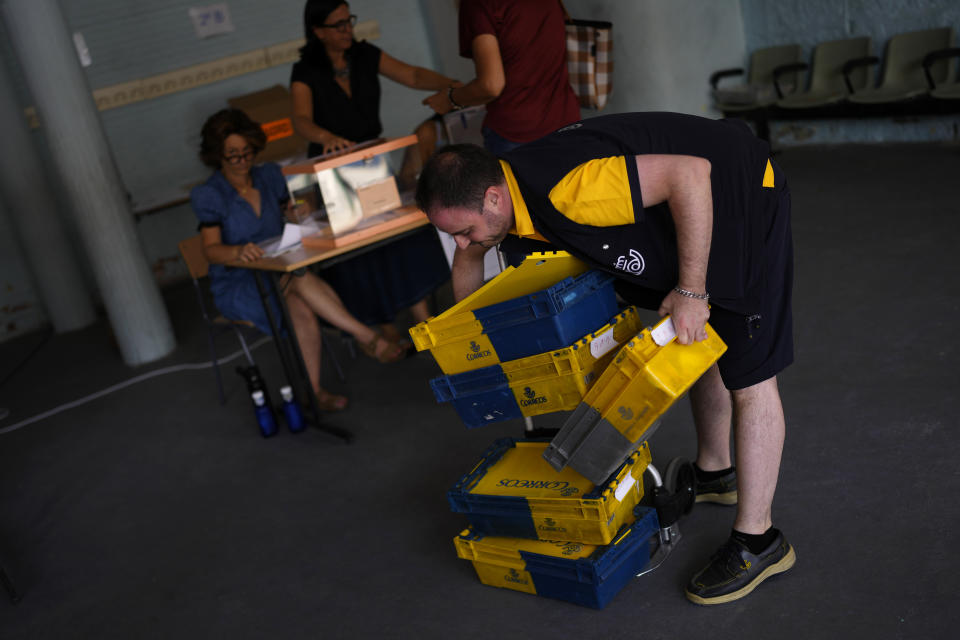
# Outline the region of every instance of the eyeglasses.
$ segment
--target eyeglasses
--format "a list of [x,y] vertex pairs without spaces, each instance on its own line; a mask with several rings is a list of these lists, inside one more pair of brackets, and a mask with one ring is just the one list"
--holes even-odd
[[225,155],[223,157],[224,161],[232,165],[238,165],[245,161],[251,160],[255,155],[256,152],[252,149],[249,149],[241,153],[229,156]]
[[324,28],[335,29],[341,31],[345,31],[349,27],[351,28],[355,26],[357,22],[357,16],[351,14],[348,19],[338,21],[334,23],[330,24],[326,24],[320,25]]

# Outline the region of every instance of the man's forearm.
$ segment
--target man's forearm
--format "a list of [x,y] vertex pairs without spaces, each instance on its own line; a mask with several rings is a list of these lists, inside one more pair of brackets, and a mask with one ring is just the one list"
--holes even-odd
[[484,259],[487,249],[478,245],[464,249],[456,248],[454,255],[451,273],[454,298],[455,302],[459,302],[476,291],[483,285],[484,267]]
[[713,210],[709,162],[701,161],[688,164],[674,176],[668,203],[674,222],[677,238],[679,276],[677,286],[696,293],[706,293],[707,267],[712,240]]

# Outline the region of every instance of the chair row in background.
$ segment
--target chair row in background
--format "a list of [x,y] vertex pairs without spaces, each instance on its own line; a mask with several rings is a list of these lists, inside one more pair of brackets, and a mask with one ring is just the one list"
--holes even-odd
[[873,54],[871,37],[864,36],[825,42],[814,47],[810,63],[802,61],[801,45],[793,44],[758,49],[751,54],[745,84],[721,87],[721,79],[744,75],[744,69],[727,69],[712,73],[710,80],[715,107],[727,117],[741,117],[755,122],[758,136],[769,140],[769,120],[796,118],[861,118],[866,117],[960,113],[960,81],[957,77],[955,58],[960,58],[960,48],[952,47],[954,34],[951,26],[894,35],[886,44],[879,80],[875,84],[872,70],[882,59]]

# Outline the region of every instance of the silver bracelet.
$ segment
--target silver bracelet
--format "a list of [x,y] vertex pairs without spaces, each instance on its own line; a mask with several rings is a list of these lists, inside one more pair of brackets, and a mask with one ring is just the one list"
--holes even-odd
[[708,293],[699,294],[679,287],[674,287],[673,291],[683,296],[690,298],[706,301],[708,301],[710,297]]

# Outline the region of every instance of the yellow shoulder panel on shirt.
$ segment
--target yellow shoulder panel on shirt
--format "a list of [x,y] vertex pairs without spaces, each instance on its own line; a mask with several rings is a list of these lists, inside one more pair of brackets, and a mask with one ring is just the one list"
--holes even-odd
[[505,176],[505,180],[510,194],[514,212],[514,224],[509,232],[522,237],[526,237],[545,242],[548,242],[535,228],[530,217],[529,211],[518,186],[517,181],[509,164],[505,161],[501,159],[499,162]]
[[580,224],[602,227],[629,224],[634,222],[634,210],[628,178],[626,159],[622,156],[592,159],[578,166],[566,175],[549,193],[549,199],[557,210],[570,220]]
[[775,188],[774,174],[772,166],[769,159],[768,159],[766,163],[762,184],[762,187],[769,188]]

